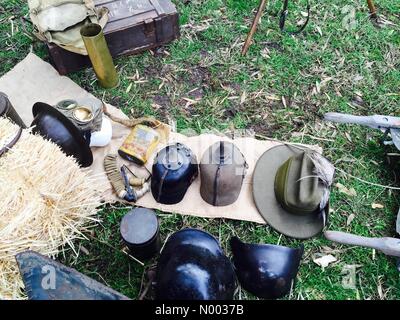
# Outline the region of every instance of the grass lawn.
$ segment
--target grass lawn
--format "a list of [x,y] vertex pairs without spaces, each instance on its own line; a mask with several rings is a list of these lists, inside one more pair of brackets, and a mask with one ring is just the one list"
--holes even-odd
[[[122,81],[118,88],[106,91],[100,88],[91,69],[69,75],[73,80],[95,95],[118,107],[131,116],[152,115],[166,122],[175,121],[177,130],[193,129],[197,132],[213,129],[222,131],[236,129],[253,129],[257,134],[286,141],[319,144],[336,167],[352,175],[377,184],[395,185],[395,177],[386,164],[385,152],[394,152],[395,148],[381,144],[382,136],[378,131],[358,126],[326,124],[321,119],[323,114],[330,111],[345,112],[362,115],[381,114],[400,116],[400,0],[375,0],[379,13],[395,24],[378,29],[369,22],[366,1],[312,0],[312,18],[304,33],[294,37],[280,32],[278,27],[279,15],[282,1],[270,1],[265,12],[247,56],[242,58],[240,51],[259,0],[175,0],[180,16],[181,38],[167,46],[154,51],[115,60]],[[393,259],[373,250],[337,245],[320,236],[304,242],[305,252],[298,276],[297,286],[287,299],[400,299],[400,278]],[[148,261],[144,268],[119,251],[122,246],[119,234],[119,220],[130,208],[109,206],[100,209],[101,225],[94,230],[89,241],[80,241],[80,257],[75,261],[68,250],[61,258],[63,262],[133,298],[138,298],[148,282],[148,274],[155,266],[156,260]],[[394,236],[395,218],[400,202],[396,191],[366,184],[337,170],[335,183],[340,183],[349,189],[354,188],[356,195],[350,196],[333,186],[331,197],[331,212],[328,228],[368,236]],[[184,227],[203,228],[218,238],[229,255],[228,239],[235,234],[247,242],[279,244],[296,246],[299,242],[281,235],[268,226],[222,219],[204,219],[160,212],[162,238]],[[31,50],[47,61],[48,57],[45,48],[29,34],[31,26],[21,18],[27,17],[28,9],[24,0],[0,0],[0,75],[6,73]],[[349,265],[356,265],[356,282],[354,288],[343,288],[344,269]],[[305,1],[291,1],[288,25],[301,18]],[[338,260],[324,269],[314,263],[313,259],[319,255],[333,254]],[[348,30],[343,23],[354,8],[355,16],[353,28]],[[249,299],[255,298],[239,288],[234,298]],[[143,299],[151,298],[151,289]],[[371,204],[383,204],[374,209]]]

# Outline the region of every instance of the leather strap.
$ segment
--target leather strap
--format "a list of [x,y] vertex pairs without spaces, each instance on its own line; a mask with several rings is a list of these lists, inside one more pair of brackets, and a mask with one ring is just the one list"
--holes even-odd
[[162,193],[163,186],[165,179],[169,172],[169,171],[170,170],[166,169],[162,176],[160,180],[160,183],[158,188],[158,192],[156,201],[159,202],[160,202],[161,197]]
[[310,13],[311,9],[310,2],[311,1],[307,0],[307,16],[306,20],[303,25],[299,27],[296,31],[286,31],[285,29],[285,25],[286,19],[288,15],[288,6],[289,0],[284,0],[283,8],[281,12],[279,26],[281,32],[285,32],[292,35],[301,33],[304,30],[308,23],[310,19]]
[[224,165],[224,154],[225,156],[224,147],[224,142],[222,141],[220,141],[220,150],[219,148],[220,157],[216,173],[214,180],[213,191],[213,206],[216,206],[218,193],[218,181],[220,177],[220,174],[221,166]]

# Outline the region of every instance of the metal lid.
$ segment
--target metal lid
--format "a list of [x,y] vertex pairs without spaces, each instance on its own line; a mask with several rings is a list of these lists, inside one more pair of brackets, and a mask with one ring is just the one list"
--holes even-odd
[[158,231],[159,225],[157,217],[155,211],[150,209],[142,208],[135,208],[127,213],[122,219],[120,227],[120,232],[123,240],[130,244],[137,245],[141,245],[146,243],[153,239],[156,235]]
[[189,150],[183,145],[179,143],[174,144],[176,145],[169,145],[160,151],[157,157],[156,162],[161,163],[166,169],[171,170],[177,170],[181,168],[185,164],[191,162],[191,154]]

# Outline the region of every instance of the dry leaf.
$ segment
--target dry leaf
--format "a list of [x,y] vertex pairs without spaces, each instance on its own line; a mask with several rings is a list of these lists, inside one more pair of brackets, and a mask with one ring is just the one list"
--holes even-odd
[[261,55],[262,57],[268,59],[266,58],[270,58],[270,50],[266,47],[262,50],[261,51]]
[[240,99],[240,104],[242,104],[246,101],[247,95],[246,91],[243,91],[243,92]]
[[347,132],[345,132],[345,135],[349,142],[353,142],[352,141],[350,134]]
[[282,103],[285,109],[286,107],[287,109],[287,105],[286,100],[284,96],[280,97],[282,98]]
[[88,249],[82,245],[80,245],[80,250],[86,255],[90,255],[90,253]]
[[371,206],[373,209],[383,209],[384,207],[384,205],[377,203],[372,203]]
[[323,252],[324,252],[328,253],[333,251],[335,250],[328,246],[322,246],[321,248]]
[[338,189],[340,193],[343,193],[351,197],[356,196],[357,194],[354,188],[351,188],[349,189],[342,184],[340,183],[336,183],[336,185],[335,185]]
[[348,227],[354,219],[355,217],[355,215],[354,214],[350,214],[347,219],[347,222],[346,223]]
[[320,83],[317,81],[316,82],[316,92],[319,93],[320,93],[321,89]]
[[128,86],[126,90],[126,93],[129,93],[132,87],[133,83],[131,82]]
[[377,291],[378,291],[379,296],[380,300],[385,300],[385,295],[383,290],[381,281],[381,277],[378,277]]
[[313,259],[313,260],[315,263],[323,268],[327,267],[330,263],[337,261],[337,260],[333,255],[329,254],[330,255],[321,256],[323,257]]
[[356,290],[356,278],[357,268],[359,268],[363,266],[361,265],[344,265],[342,269],[341,274],[343,275],[342,282],[342,287],[346,289],[349,289]]
[[354,82],[358,82],[364,79],[364,77],[360,75],[356,75],[353,79]]

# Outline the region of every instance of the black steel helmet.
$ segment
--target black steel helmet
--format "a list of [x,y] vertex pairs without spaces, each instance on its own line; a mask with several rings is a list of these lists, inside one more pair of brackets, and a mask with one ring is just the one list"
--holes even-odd
[[37,133],[45,138],[50,140],[59,146],[66,155],[73,156],[82,167],[89,167],[93,162],[93,156],[88,142],[84,137],[81,131],[65,116],[55,108],[45,103],[39,102],[34,104],[32,111],[33,113],[34,119],[31,125],[35,128],[31,129],[33,133]]
[[215,238],[206,232],[195,229],[184,229],[173,234],[168,240],[161,254],[157,267],[157,276],[156,299],[167,300],[227,300],[232,299],[236,286],[236,280],[233,267],[230,261],[225,255],[218,242]]
[[183,198],[192,181],[198,176],[198,165],[196,157],[188,147],[180,143],[172,144],[167,146],[158,152],[153,164],[152,169],[151,189],[153,196],[157,202],[165,204],[174,204],[180,202]]
[[253,294],[260,298],[273,299],[281,298],[289,292],[293,281],[296,277],[299,267],[301,258],[304,250],[302,246],[299,248],[291,248],[283,246],[267,244],[254,244],[244,243],[234,236],[231,240],[231,246],[236,273],[239,281],[243,288]]

